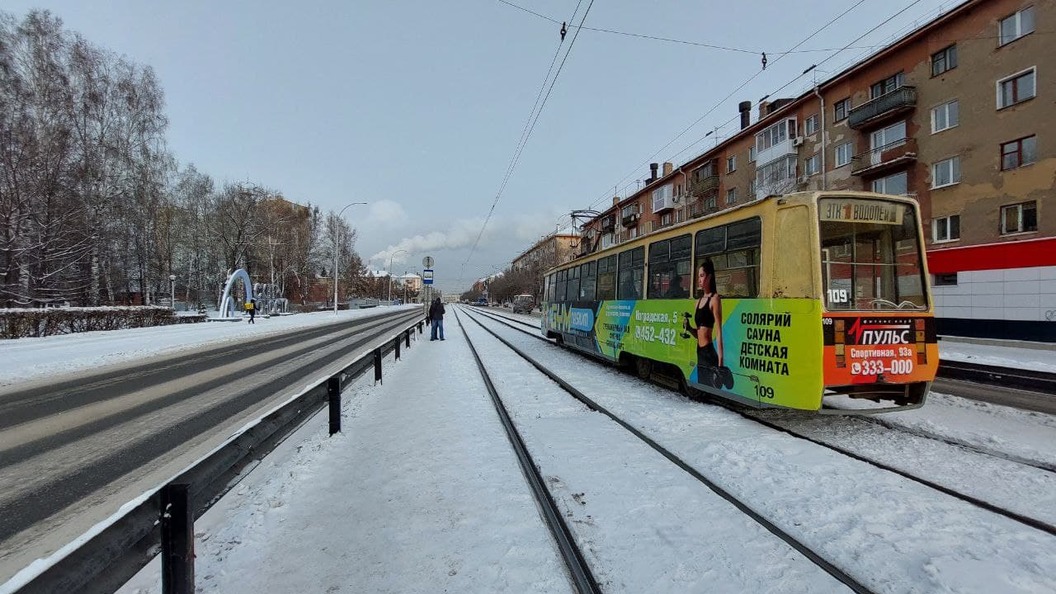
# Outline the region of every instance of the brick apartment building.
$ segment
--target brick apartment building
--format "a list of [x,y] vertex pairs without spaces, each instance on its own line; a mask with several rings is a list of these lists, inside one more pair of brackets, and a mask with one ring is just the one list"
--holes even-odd
[[655,164],[644,188],[625,198],[614,198],[612,206],[584,226],[578,254],[585,254],[689,219],[771,195],[803,190],[861,190],[914,195],[920,204],[940,333],[1056,341],[1056,54],[1046,50],[1056,31],[1056,0],[969,0],[800,96],[759,102],[754,123],[750,102],[740,103],[741,129],[730,138],[680,166]]
[[572,256],[578,245],[580,237],[576,235],[555,233],[544,237],[524,252],[515,258],[511,263],[511,270],[527,270],[535,268],[547,269],[555,265],[568,261]]

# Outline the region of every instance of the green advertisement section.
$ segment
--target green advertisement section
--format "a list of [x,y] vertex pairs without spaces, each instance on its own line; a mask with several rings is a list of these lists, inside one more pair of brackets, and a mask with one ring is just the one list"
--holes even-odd
[[693,320],[695,300],[612,301],[597,302],[563,311],[571,320],[556,324],[583,334],[593,333],[594,346],[599,353],[615,360],[620,350],[676,365],[695,387],[756,404],[815,410],[820,407],[823,382],[822,359],[823,352],[821,310],[817,301],[806,299],[723,299],[722,304],[722,367],[713,367],[698,361],[698,340],[695,333],[686,329],[686,319]]

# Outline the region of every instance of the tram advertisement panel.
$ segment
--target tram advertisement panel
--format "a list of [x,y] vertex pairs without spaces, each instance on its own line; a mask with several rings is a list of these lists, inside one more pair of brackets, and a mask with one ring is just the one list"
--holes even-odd
[[[818,408],[822,388],[821,335],[821,315],[817,302],[809,299],[770,299],[723,299],[722,346],[721,366],[709,358],[708,347],[698,348],[699,341],[694,325],[696,300],[605,301],[601,303],[593,322],[597,351],[614,360],[623,351],[673,364],[680,368],[690,383],[699,389],[720,393],[753,403],[814,410]],[[581,315],[580,322],[588,320]]]
[[895,383],[933,381],[938,368],[938,348],[934,318],[899,315],[826,315],[823,320],[825,353],[825,385],[873,384],[878,382]]

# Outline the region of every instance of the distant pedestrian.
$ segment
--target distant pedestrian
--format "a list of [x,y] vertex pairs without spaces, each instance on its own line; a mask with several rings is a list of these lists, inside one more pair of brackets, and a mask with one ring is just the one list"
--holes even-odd
[[431,323],[431,341],[437,340],[439,335],[439,340],[444,341],[443,317],[446,312],[442,300],[438,297],[434,299],[429,311],[429,316]]
[[255,299],[251,299],[250,301],[245,304],[245,309],[249,314],[250,317],[249,322],[251,324],[255,324],[255,314],[256,310]]

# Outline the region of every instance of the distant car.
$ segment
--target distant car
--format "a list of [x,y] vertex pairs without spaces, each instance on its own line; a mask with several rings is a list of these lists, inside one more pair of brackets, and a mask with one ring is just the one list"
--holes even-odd
[[531,312],[534,309],[535,305],[534,297],[529,294],[524,294],[515,296],[512,309],[514,313],[522,313],[526,314]]
[[487,299],[482,297],[478,299],[475,303],[476,305],[481,306],[487,306],[488,304]]

